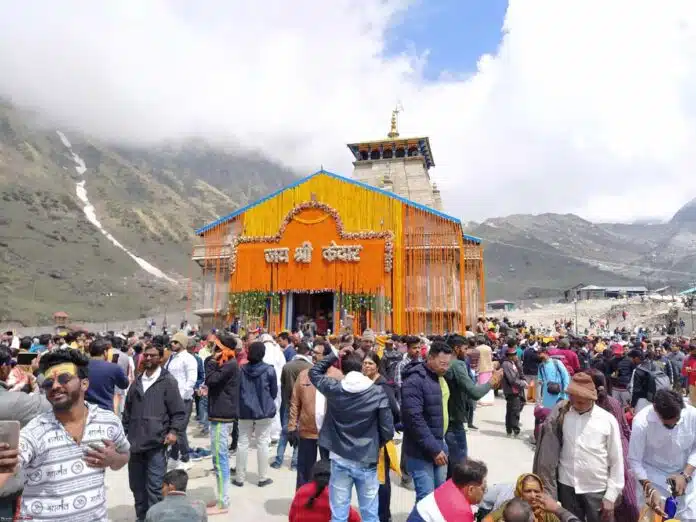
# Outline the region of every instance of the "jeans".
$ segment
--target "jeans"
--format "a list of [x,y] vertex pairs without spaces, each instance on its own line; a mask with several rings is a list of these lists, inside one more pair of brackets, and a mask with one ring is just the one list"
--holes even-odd
[[325,460],[329,460],[329,452],[318,446],[318,439],[310,439],[300,438],[297,449],[297,469],[296,490],[305,484],[310,482],[312,478],[312,469],[317,460],[317,449],[319,450],[320,458]]
[[186,432],[192,411],[193,399],[184,400],[185,419],[183,428],[177,437],[177,442],[172,447],[170,451],[170,458],[184,462],[188,462],[190,457],[189,456],[190,449]]
[[505,395],[506,403],[506,408],[505,425],[507,434],[520,434],[520,415],[522,408],[522,400],[519,394]]
[[[289,410],[285,404],[281,404],[280,415],[282,425],[282,429],[277,448],[277,453],[275,461],[275,464],[282,465],[288,440],[287,433]],[[297,468],[298,458],[298,449],[296,446],[293,450],[291,465],[293,468]]]
[[236,480],[243,483],[246,478],[246,473],[249,445],[252,434],[255,430],[257,442],[257,453],[258,475],[259,481],[265,480],[267,476],[270,436],[273,419],[270,418],[254,420],[239,419],[239,437],[237,453]]
[[228,508],[230,503],[229,493],[230,479],[229,453],[228,440],[231,423],[227,423],[212,421],[210,424],[210,440],[213,463],[216,478],[217,500],[217,506],[220,508]]
[[413,480],[416,493],[416,503],[424,498],[447,480],[447,465],[438,466],[432,461],[427,461],[412,457],[407,456],[407,468]]
[[198,403],[198,422],[201,427],[204,431],[208,431],[210,426],[210,422],[208,420],[208,396],[200,396]]
[[332,516],[330,522],[347,522],[349,516],[352,488],[355,485],[362,522],[379,522],[378,511],[378,499],[379,481],[377,475],[376,465],[368,467],[357,462],[342,459],[339,461],[331,460],[331,475],[329,485],[329,497]]
[[155,448],[141,453],[131,453],[128,467],[129,485],[134,497],[136,516],[137,521],[144,521],[149,508],[162,500],[162,488],[164,476],[166,472],[166,451],[163,445],[161,448]]
[[458,425],[450,424],[445,437],[446,442],[449,449],[448,470],[448,477],[451,477],[451,473],[454,465],[467,459],[468,449],[466,431],[462,425]]
[[390,464],[389,455],[383,447],[380,451],[383,452],[385,460],[385,480],[384,484],[379,483],[378,496],[378,516],[380,522],[391,522],[391,512],[390,508],[391,498]]

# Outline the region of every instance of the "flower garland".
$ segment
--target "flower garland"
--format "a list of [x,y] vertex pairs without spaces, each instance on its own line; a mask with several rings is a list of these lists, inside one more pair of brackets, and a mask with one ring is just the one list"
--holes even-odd
[[361,310],[369,310],[373,313],[377,312],[380,307],[382,311],[388,314],[392,313],[392,303],[390,299],[385,297],[362,293],[357,294],[342,294],[342,305],[345,310],[351,313],[360,311]]
[[273,236],[238,236],[233,239],[231,243],[230,266],[230,274],[235,273],[237,264],[237,248],[239,244],[246,243],[278,243],[290,222],[294,219],[296,215],[307,209],[315,209],[324,211],[328,214],[335,220],[339,236],[343,239],[347,240],[380,239],[385,239],[385,254],[384,269],[386,273],[391,273],[393,268],[394,248],[394,233],[390,230],[377,232],[372,231],[356,232],[346,232],[342,221],[338,212],[331,207],[323,203],[315,201],[308,201],[299,204],[290,211],[283,221],[277,233]]

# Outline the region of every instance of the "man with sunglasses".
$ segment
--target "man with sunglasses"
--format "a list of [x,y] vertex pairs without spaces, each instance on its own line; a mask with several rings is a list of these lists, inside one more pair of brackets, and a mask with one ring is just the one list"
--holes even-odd
[[73,349],[60,349],[44,354],[39,363],[39,370],[44,376],[42,387],[53,410],[37,416],[21,430],[18,450],[9,450],[6,444],[0,445],[0,487],[12,476],[11,472],[19,467],[24,473],[25,480],[21,514],[25,518],[67,522],[104,522],[108,520],[104,481],[106,468],[117,470],[125,466],[129,459],[129,444],[120,421],[113,412],[85,402],[85,393],[89,385],[87,356]]
[[670,497],[672,485],[679,497],[679,509],[674,517],[678,520],[696,520],[696,489],[692,480],[696,466],[696,408],[684,404],[683,398],[678,392],[671,390],[660,390],[655,393],[653,404],[639,412],[634,418],[629,448],[628,459],[632,470],[641,487],[639,489],[639,505],[643,505],[643,500],[659,514],[662,514],[661,497]]

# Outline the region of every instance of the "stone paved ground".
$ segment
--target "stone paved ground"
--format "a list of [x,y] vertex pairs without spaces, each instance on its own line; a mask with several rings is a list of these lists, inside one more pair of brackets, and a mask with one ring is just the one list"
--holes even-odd
[[[513,482],[520,473],[531,470],[533,451],[526,441],[533,427],[532,407],[525,407],[522,414],[523,433],[519,439],[508,439],[505,434],[504,425],[505,401],[498,397],[494,406],[477,408],[475,422],[479,428],[479,432],[468,432],[469,456],[485,461],[489,468],[489,485],[501,482]],[[228,514],[210,519],[214,520],[277,521],[286,520],[294,492],[295,474],[286,467],[279,470],[269,469],[269,475],[275,483],[265,488],[258,488],[255,484],[257,479],[255,450],[251,450],[247,482],[243,488],[231,487],[232,508]],[[107,477],[109,515],[112,522],[130,522],[134,520],[133,499],[128,484],[127,467],[117,472],[108,472]],[[215,495],[213,474],[206,471],[212,469],[211,458],[194,464],[189,483],[189,494],[204,501],[213,500]],[[414,492],[398,487],[398,477],[393,477],[392,500],[391,504],[394,522],[404,522],[414,502]],[[193,445],[209,448],[208,440],[193,438]],[[291,455],[289,450],[286,454],[286,463]],[[231,465],[236,462],[231,456]]]

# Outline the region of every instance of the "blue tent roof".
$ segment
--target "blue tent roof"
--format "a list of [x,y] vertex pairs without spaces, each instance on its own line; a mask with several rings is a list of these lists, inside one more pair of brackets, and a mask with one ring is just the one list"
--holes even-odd
[[680,295],[689,295],[695,293],[696,293],[696,287],[694,287],[683,291],[678,294]]
[[[377,192],[398,200],[408,205],[448,220],[452,221],[461,225],[461,221],[456,218],[388,191],[367,184],[353,179],[344,177],[324,170],[320,170],[316,172],[280,189],[273,192],[267,196],[245,206],[202,227],[195,231],[196,235],[200,235],[223,223],[224,223],[265,202],[288,190],[300,185],[312,178],[319,175],[325,175],[360,187],[369,190]],[[482,240],[479,238],[465,234],[462,235],[465,240],[480,244]]]

